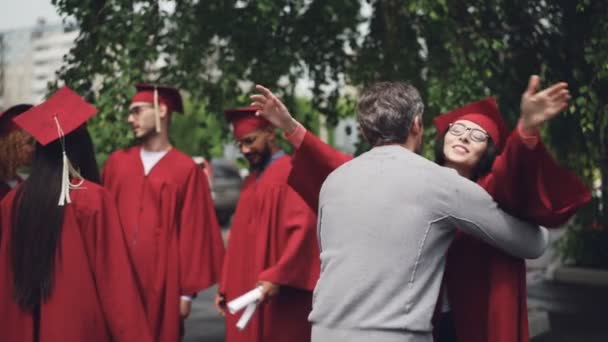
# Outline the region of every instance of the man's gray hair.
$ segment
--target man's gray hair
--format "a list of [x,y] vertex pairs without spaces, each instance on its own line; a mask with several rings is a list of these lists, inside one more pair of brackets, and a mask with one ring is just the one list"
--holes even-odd
[[424,110],[424,105],[417,89],[408,83],[400,82],[380,82],[372,85],[364,90],[359,99],[357,107],[357,120],[364,136],[369,143],[373,146],[392,144],[404,144],[407,138],[415,117],[422,114]]

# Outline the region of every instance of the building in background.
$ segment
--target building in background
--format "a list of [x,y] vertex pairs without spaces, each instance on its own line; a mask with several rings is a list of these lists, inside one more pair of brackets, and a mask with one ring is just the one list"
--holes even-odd
[[63,66],[64,58],[74,45],[78,32],[74,27],[61,24],[48,24],[41,18],[34,27],[0,32],[0,110],[18,103],[40,103],[46,94],[48,83],[56,80],[56,72]]

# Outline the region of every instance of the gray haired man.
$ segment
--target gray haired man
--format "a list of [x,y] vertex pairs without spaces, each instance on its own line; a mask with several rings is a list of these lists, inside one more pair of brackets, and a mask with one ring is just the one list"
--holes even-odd
[[[543,253],[547,245],[547,231],[519,220],[501,211],[485,190],[450,169],[442,167],[418,155],[423,137],[422,116],[424,106],[417,90],[409,84],[397,82],[383,82],[372,85],[361,94],[358,105],[358,120],[362,133],[373,148],[368,152],[342,165],[329,175],[321,188],[318,210],[318,235],[321,252],[321,275],[314,292],[313,309],[309,317],[313,325],[312,342],[342,341],[355,342],[429,342],[433,340],[431,320],[440,288],[447,250],[456,230],[460,229],[521,258],[535,258]],[[260,107],[260,113],[270,120],[287,117],[288,112],[273,94],[258,88],[265,95],[252,97]]]

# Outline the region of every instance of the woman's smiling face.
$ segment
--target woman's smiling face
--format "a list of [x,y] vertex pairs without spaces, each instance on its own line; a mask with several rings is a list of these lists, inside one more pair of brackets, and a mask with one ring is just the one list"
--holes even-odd
[[445,166],[451,167],[455,169],[462,175],[469,178],[472,172],[478,164],[486,150],[488,145],[488,134],[481,126],[471,121],[465,120],[458,120],[451,124],[445,135],[443,151],[445,158]]

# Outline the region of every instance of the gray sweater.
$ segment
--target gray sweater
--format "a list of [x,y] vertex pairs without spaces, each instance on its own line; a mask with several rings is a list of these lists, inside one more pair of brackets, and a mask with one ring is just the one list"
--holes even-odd
[[[543,253],[547,245],[547,233],[544,229],[521,221],[501,211],[487,192],[476,184],[458,175],[454,170],[442,167],[398,145],[390,145],[375,148],[343,165],[332,173],[323,185],[319,199],[318,234],[321,251],[321,275],[314,292],[313,309],[309,318],[313,325],[313,341],[367,341],[370,333],[374,334],[374,342],[393,341],[396,335],[402,335],[402,341],[431,341],[431,320],[440,288],[445,262],[445,255],[456,229],[462,229],[515,256],[523,258],[536,258]],[[336,336],[348,336],[343,339]],[[381,337],[384,331],[386,338]]]

